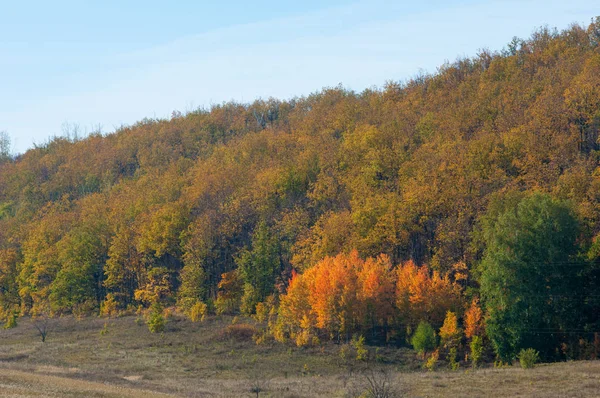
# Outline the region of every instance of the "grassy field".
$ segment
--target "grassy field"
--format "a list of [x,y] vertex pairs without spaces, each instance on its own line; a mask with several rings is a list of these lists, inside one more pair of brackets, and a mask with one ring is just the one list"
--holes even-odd
[[181,319],[171,319],[164,334],[151,334],[143,323],[137,322],[134,316],[107,320],[90,318],[79,321],[71,317],[52,320],[49,326],[47,341],[43,344],[30,320],[22,319],[17,328],[0,331],[0,396],[23,397],[37,396],[100,397],[176,396],[199,397],[255,397],[257,388],[261,397],[357,397],[369,387],[369,379],[378,383],[385,381],[400,395],[414,397],[484,397],[600,397],[600,361],[542,365],[527,371],[514,367],[499,369],[488,368],[471,370],[424,372],[412,351],[406,349],[384,348],[377,352],[379,360],[367,363],[340,359],[340,345],[330,344],[318,348],[302,349],[281,344],[256,345],[242,326],[234,336],[227,332],[232,318],[213,318],[204,323],[195,324]]

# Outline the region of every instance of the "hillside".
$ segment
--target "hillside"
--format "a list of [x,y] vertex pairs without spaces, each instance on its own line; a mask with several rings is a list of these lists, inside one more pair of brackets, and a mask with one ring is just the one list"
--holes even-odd
[[[214,313],[251,313],[265,311],[280,328],[265,333],[281,341],[291,339],[302,346],[328,339],[347,340],[357,332],[372,341],[403,345],[422,320],[440,329],[449,310],[458,316],[458,323],[468,330],[467,307],[476,312],[479,300],[483,311],[458,350],[467,351],[467,341],[477,334],[504,360],[514,359],[518,350],[533,345],[548,360],[596,357],[600,348],[599,336],[600,234],[600,19],[585,27],[575,26],[561,32],[540,28],[527,40],[514,39],[502,52],[482,51],[475,57],[442,65],[437,72],[358,93],[339,87],[325,89],[306,98],[261,100],[250,104],[228,103],[162,120],[149,119],[107,135],[93,134],[83,139],[56,138],[0,165],[0,304],[2,318],[8,320],[16,314],[39,316],[105,314],[174,306],[191,317]],[[531,237],[525,243],[506,231],[521,228]],[[347,284],[356,282],[357,296],[345,297]],[[421,297],[414,286],[431,286]],[[291,275],[299,281],[288,291]],[[422,308],[415,303],[432,300]]]

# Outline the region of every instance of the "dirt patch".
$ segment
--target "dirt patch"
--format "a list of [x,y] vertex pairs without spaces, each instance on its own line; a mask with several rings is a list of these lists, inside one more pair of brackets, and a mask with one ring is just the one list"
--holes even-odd
[[134,382],[143,380],[144,377],[141,375],[132,375],[130,376],[126,376],[122,378],[126,380],[129,381]]

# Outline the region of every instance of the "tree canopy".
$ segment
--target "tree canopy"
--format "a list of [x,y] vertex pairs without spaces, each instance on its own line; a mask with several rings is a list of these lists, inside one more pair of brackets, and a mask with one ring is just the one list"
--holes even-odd
[[85,137],[56,137],[14,158],[3,134],[0,141],[0,318],[12,313],[97,311],[105,300],[118,310],[176,305],[186,310],[201,308],[219,312],[253,312],[260,302],[279,302],[279,317],[291,319],[280,332],[304,342],[324,333],[340,338],[367,329],[374,335],[399,335],[425,321],[438,330],[450,310],[461,325],[466,303],[472,303],[464,322],[470,336],[481,336],[486,328],[500,355],[509,359],[520,346],[538,347],[547,356],[557,356],[557,345],[567,339],[588,341],[599,326],[600,303],[592,292],[600,287],[600,18],[583,27],[576,24],[563,31],[541,28],[528,39],[515,39],[502,51],[481,50],[476,56],[441,65],[437,72],[357,93],[339,86],[289,100],[263,99],[247,104],[230,102],[163,119],[146,119],[108,134],[95,133]]

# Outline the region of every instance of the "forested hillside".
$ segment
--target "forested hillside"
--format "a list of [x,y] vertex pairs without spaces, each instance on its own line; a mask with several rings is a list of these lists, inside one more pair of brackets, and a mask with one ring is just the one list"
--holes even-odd
[[96,134],[79,140],[58,137],[15,158],[0,156],[0,304],[5,319],[18,315],[110,313],[129,308],[174,306],[195,319],[210,313],[252,313],[269,324],[261,338],[293,339],[299,346],[361,333],[368,339],[404,344],[419,324],[440,329],[442,350],[462,349],[474,339],[494,349],[501,360],[512,360],[521,348],[536,347],[546,359],[587,358],[600,353],[600,306],[600,186],[600,19],[585,27],[575,26],[561,32],[541,28],[526,40],[515,39],[501,52],[481,51],[476,57],[445,64],[435,73],[357,93],[338,87],[287,101],[272,99],[247,104],[229,103],[183,115],[175,111],[170,120],[145,120],[107,135]]

